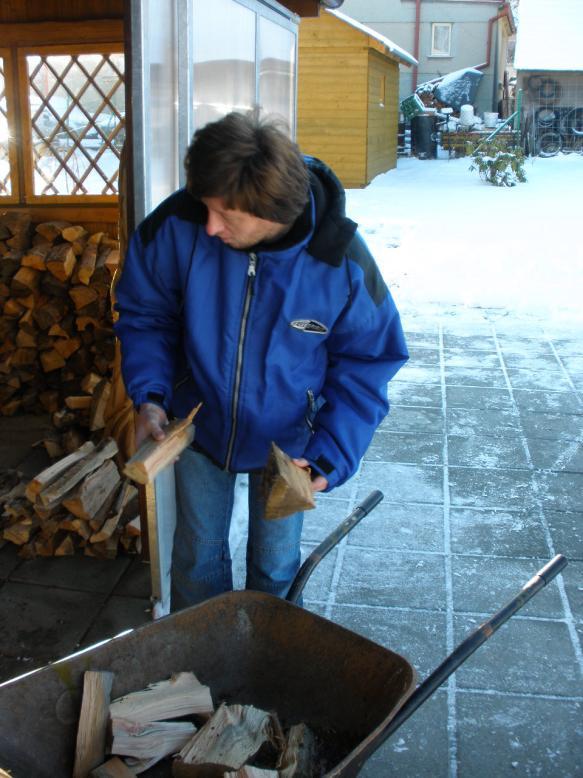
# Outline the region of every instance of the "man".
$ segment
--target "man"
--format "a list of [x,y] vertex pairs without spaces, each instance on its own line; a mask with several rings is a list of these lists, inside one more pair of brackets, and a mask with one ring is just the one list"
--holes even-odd
[[116,288],[123,372],[127,390],[137,410],[136,445],[149,435],[162,440],[169,413],[181,419],[200,401],[195,442],[176,462],[177,520],[172,563],[172,605],[173,611],[233,588],[228,538],[236,473],[249,472],[249,535],[246,587],[285,596],[299,568],[302,513],[278,520],[265,520],[260,478],[272,441],[293,457],[299,467],[311,469],[313,491],[328,491],[346,481],[355,472],[378,424],[388,411],[387,382],[408,359],[398,313],[373,260],[344,210],[345,194],[335,175],[320,161],[302,157],[296,145],[272,122],[259,120],[256,114],[233,113],[197,131],[185,159],[187,185],[160,205],[140,226],[130,242],[121,279]]

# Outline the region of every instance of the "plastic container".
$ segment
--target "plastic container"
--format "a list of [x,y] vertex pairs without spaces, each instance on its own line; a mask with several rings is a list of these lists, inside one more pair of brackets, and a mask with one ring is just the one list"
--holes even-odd
[[498,118],[498,112],[484,112],[483,116],[484,122],[484,126],[487,128],[495,128],[497,124]]
[[437,145],[435,133],[435,128],[436,118],[434,114],[423,114],[411,118],[411,127],[412,149],[413,154],[420,159],[435,159],[437,155]]
[[471,127],[475,122],[474,107],[470,104],[466,104],[461,106],[460,111],[460,125],[467,128]]

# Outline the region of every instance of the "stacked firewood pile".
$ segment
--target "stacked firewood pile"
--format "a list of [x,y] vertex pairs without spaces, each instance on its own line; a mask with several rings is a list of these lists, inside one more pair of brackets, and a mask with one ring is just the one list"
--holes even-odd
[[110,387],[111,366],[114,358],[114,340],[111,321],[109,293],[112,276],[119,261],[119,243],[102,232],[91,234],[82,226],[60,221],[32,225],[30,214],[19,211],[0,215],[0,415],[10,416],[19,413],[50,413],[64,452],[74,451],[89,435],[81,435],[80,430],[96,431],[103,426],[103,410]]
[[121,477],[115,458],[118,452],[117,444],[110,438],[105,438],[98,443],[89,440],[76,450],[39,473],[31,480],[24,480],[17,471],[6,471],[0,479],[0,544],[9,542],[20,546],[19,555],[29,559],[38,556],[66,556],[78,553],[100,558],[115,558],[120,552],[137,553],[141,552],[138,492],[128,479]]
[[114,674],[106,671],[87,671],[84,675],[83,695],[76,744],[74,778],[113,778],[117,776],[134,776],[147,770],[163,759],[172,758],[171,774],[177,778],[192,776],[211,776],[215,778],[307,778],[324,773],[318,767],[315,736],[303,722],[284,729],[276,713],[264,711],[251,705],[221,704],[215,709],[209,687],[201,684],[192,672],[180,672],[170,678],[110,702]]

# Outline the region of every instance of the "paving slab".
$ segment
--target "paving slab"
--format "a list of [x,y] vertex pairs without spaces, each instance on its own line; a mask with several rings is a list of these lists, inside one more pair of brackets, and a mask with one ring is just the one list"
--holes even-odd
[[364,461],[373,461],[394,462],[403,464],[440,465],[443,461],[443,453],[444,445],[442,433],[411,432],[398,433],[386,429],[381,429],[376,432],[364,457]]
[[459,367],[445,365],[445,383],[449,386],[460,386],[492,388],[497,388],[502,389],[506,387],[506,382],[503,374],[501,370],[489,369],[478,367]]
[[407,343],[411,348],[415,347],[438,348],[440,341],[439,334],[436,327],[432,326],[434,331],[424,331],[426,330],[416,331],[406,330],[405,335]]
[[391,406],[391,414],[396,405],[431,407],[442,408],[442,392],[440,383],[424,384],[415,383],[404,381],[391,381],[388,388],[388,395]]
[[577,395],[572,391],[568,392],[542,391],[535,391],[519,389],[514,389],[513,395],[520,412],[524,411],[533,411],[553,413],[583,413],[583,404]]
[[497,696],[466,692],[459,695],[457,700],[458,762],[458,775],[503,778],[539,776],[574,778],[583,773],[583,720],[581,703],[576,701],[507,695]]
[[583,506],[583,473],[544,472],[534,474],[539,485],[544,507],[555,510],[574,511],[580,511]]
[[324,540],[351,512],[351,502],[347,499],[339,499],[332,497],[317,496],[316,499],[316,508],[305,512],[302,536],[303,541],[307,543],[318,543]]
[[111,591],[115,596],[130,597],[135,597],[144,599],[148,599],[151,595],[151,575],[150,564],[138,557],[131,559],[129,564]]
[[143,598],[112,596],[108,600],[95,619],[90,628],[81,641],[81,647],[91,646],[99,642],[116,636],[125,631],[142,625],[152,621],[151,604],[149,598]]
[[[480,468],[497,468],[530,469],[530,464],[524,445],[522,436],[516,430],[511,430],[492,436],[481,434],[472,435],[466,427],[466,437],[460,436],[452,433],[448,438],[448,461],[450,466],[456,466]],[[483,432],[484,428],[480,426],[479,431]]]
[[557,375],[563,375],[560,363],[553,354],[535,355],[529,353],[519,352],[521,353],[503,351],[503,359],[505,366],[509,369],[523,369],[531,371],[543,371]]
[[11,574],[11,580],[26,583],[32,583],[45,586],[76,590],[82,592],[90,592],[107,594],[111,592],[131,563],[131,558],[121,556],[113,560],[100,560],[79,555],[68,557],[37,558],[25,561]]
[[443,411],[439,408],[425,408],[401,406],[395,405],[392,410],[379,426],[379,430],[383,430],[397,432],[442,433],[444,426]]
[[22,559],[18,555],[19,547],[11,543],[7,542],[0,550],[0,580],[7,579],[16,568],[22,563]]
[[534,468],[561,472],[565,471],[583,473],[583,444],[576,440],[565,441],[540,438],[526,439],[532,463]]
[[567,392],[572,391],[572,382],[561,372],[539,371],[538,370],[509,368],[507,372],[511,385],[515,389],[536,391]]
[[567,555],[569,563],[563,574],[564,585],[569,604],[570,609],[574,619],[578,623],[583,624],[583,562],[574,559]]
[[569,560],[583,560],[583,513],[559,512],[551,511],[545,509],[544,513],[549,529],[555,552],[564,554]]
[[470,351],[462,349],[445,349],[443,357],[447,375],[451,368],[476,368],[490,370],[495,370],[500,368],[500,362],[498,354],[494,351],[490,352],[482,351]]
[[[541,516],[538,511],[522,511],[493,510],[474,508],[451,508],[449,517],[451,549],[454,554],[480,554],[507,557],[523,557],[544,558],[548,553],[548,543]],[[566,533],[572,529],[572,523],[568,523]],[[559,521],[558,526],[563,526]]]
[[443,480],[442,467],[405,465],[388,463],[364,462],[362,466],[357,495],[360,501],[373,489],[380,489],[388,499],[398,502],[416,502],[439,503],[443,502]]
[[439,366],[440,362],[440,353],[439,348],[435,348],[421,347],[415,344],[413,344],[409,349],[409,353],[410,363],[416,365],[426,365]]
[[510,431],[516,433],[520,428],[520,416],[513,408],[495,409],[474,409],[457,407],[447,409],[447,427],[448,435],[464,436],[475,435],[483,435],[504,436]]
[[441,384],[441,372],[439,367],[435,366],[418,366],[408,361],[399,371],[393,380],[396,382],[402,382],[422,384]]
[[443,340],[445,350],[458,349],[468,350],[487,351],[491,352],[496,351],[496,341],[492,335],[455,335],[445,333]]
[[513,406],[510,394],[507,388],[502,389],[492,388],[485,388],[469,386],[454,386],[448,385],[446,388],[446,401],[448,409],[459,407],[474,409],[482,409],[486,410],[495,409],[505,409]]
[[458,467],[449,467],[449,481],[451,497],[451,505],[456,506],[468,506],[488,508],[502,508],[522,510],[534,508],[537,504],[533,474],[521,470],[499,469],[478,469]]
[[383,549],[444,553],[443,507],[439,505],[408,503],[393,503],[388,495],[381,503],[352,530],[347,539],[348,545]]

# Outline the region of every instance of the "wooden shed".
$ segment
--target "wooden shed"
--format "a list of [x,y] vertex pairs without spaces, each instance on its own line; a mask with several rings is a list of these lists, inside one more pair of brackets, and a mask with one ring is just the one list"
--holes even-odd
[[388,39],[338,11],[327,10],[317,18],[302,19],[300,25],[298,68],[298,113],[297,136],[299,145],[305,153],[318,157],[331,166],[347,188],[365,187],[376,175],[396,167],[399,106],[399,66],[417,64],[413,57]]

